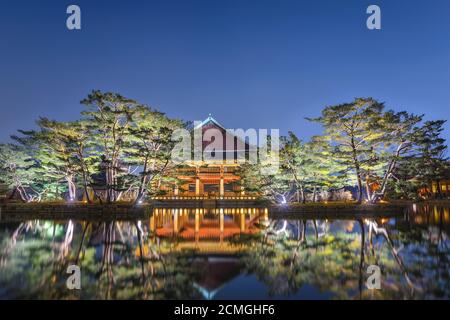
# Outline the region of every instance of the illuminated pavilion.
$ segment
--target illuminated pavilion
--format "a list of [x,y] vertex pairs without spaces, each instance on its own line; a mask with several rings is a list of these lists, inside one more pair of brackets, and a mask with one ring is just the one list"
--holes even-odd
[[158,199],[174,198],[181,199],[255,199],[254,195],[246,194],[239,182],[240,178],[237,174],[237,170],[240,166],[241,154],[247,156],[249,151],[249,144],[243,141],[239,138],[229,133],[229,131],[210,115],[207,119],[195,127],[195,129],[201,129],[202,139],[202,154],[208,145],[212,143],[207,137],[203,139],[207,130],[217,130],[222,134],[223,140],[222,145],[224,150],[214,150],[214,154],[219,155],[213,159],[206,159],[202,156],[201,160],[196,160],[192,159],[186,162],[183,168],[177,170],[177,179],[182,182],[172,190],[166,193],[168,195],[161,197],[155,197]]

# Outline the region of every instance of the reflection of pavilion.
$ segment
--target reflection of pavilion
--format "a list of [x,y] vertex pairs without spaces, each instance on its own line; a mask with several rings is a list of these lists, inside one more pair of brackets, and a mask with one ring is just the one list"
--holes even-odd
[[157,236],[165,238],[175,237],[183,240],[176,245],[179,250],[188,249],[192,249],[198,251],[198,253],[214,253],[218,254],[231,253],[241,250],[242,245],[234,244],[224,240],[228,239],[237,235],[252,234],[259,232],[257,225],[266,223],[268,219],[268,210],[265,208],[243,208],[233,209],[229,208],[211,209],[196,208],[186,209],[181,209],[155,208],[152,216],[150,219],[150,230]]
[[196,244],[201,240],[214,241],[221,240],[242,234],[251,234],[257,232],[258,228],[254,224],[263,223],[268,220],[268,210],[263,208],[245,208],[231,209],[227,208],[213,209],[193,208],[195,209],[179,209],[155,208],[150,221],[150,228],[157,236],[164,237],[178,237],[187,240],[195,240]]
[[241,253],[247,249],[247,244],[242,241],[231,241],[232,237],[243,235],[254,234],[260,231],[259,224],[266,224],[268,220],[268,208],[224,208],[216,209],[196,208],[184,209],[155,208],[150,219],[150,229],[153,234],[161,238],[175,238],[179,240],[169,249],[168,254],[177,251],[196,252],[192,257],[192,268],[199,271],[199,278],[193,279],[193,285],[202,295],[206,299],[212,299],[223,286],[241,274],[243,266],[236,255]]
[[241,274],[242,265],[237,258],[229,257],[209,257],[205,260],[194,260],[193,267],[200,271],[201,277],[194,285],[204,298],[209,300],[213,299],[219,290],[229,282]]

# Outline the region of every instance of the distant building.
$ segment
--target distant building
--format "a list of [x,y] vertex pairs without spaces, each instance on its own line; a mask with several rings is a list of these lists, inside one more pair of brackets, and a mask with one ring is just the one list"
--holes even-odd
[[431,198],[429,197],[435,198],[440,196],[446,198],[450,197],[450,167],[444,175],[444,179],[440,180],[432,181],[432,182],[428,187],[422,188],[419,192],[422,197],[427,198]]

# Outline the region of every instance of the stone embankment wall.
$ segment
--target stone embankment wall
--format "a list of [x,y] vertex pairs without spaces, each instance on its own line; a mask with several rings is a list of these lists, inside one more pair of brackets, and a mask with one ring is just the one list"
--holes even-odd
[[269,210],[270,217],[275,218],[303,218],[307,219],[324,217],[331,218],[335,215],[341,218],[344,214],[350,217],[363,217],[367,216],[374,217],[378,216],[399,215],[404,214],[409,205],[403,204],[373,204],[375,205],[367,204],[345,203],[330,203],[326,204],[315,204],[295,205],[285,206],[281,205],[275,206],[271,206]]
[[76,219],[81,220],[85,219],[94,220],[115,220],[141,219],[148,218],[152,210],[152,206],[149,205],[135,206],[131,204],[75,204],[35,203],[31,204],[19,203],[0,204],[0,221],[22,221],[25,219],[46,219],[50,220],[65,219]]

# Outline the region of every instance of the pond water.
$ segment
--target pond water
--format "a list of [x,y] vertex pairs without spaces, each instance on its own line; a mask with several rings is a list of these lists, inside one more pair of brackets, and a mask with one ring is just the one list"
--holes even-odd
[[[267,209],[256,208],[238,209],[156,209],[148,220],[132,221],[50,221],[38,220],[0,223],[0,299],[274,299],[450,299],[449,244],[450,220],[449,207],[415,206],[407,212],[384,217],[351,219],[351,214],[341,218],[327,218],[322,215],[317,219],[292,220],[271,219]],[[69,265],[78,265],[81,271],[81,290],[68,290],[66,282],[71,275],[67,271]],[[366,282],[371,274],[368,270],[369,265],[376,265],[380,271],[380,289],[369,289]],[[368,281],[376,286],[378,281]]]

